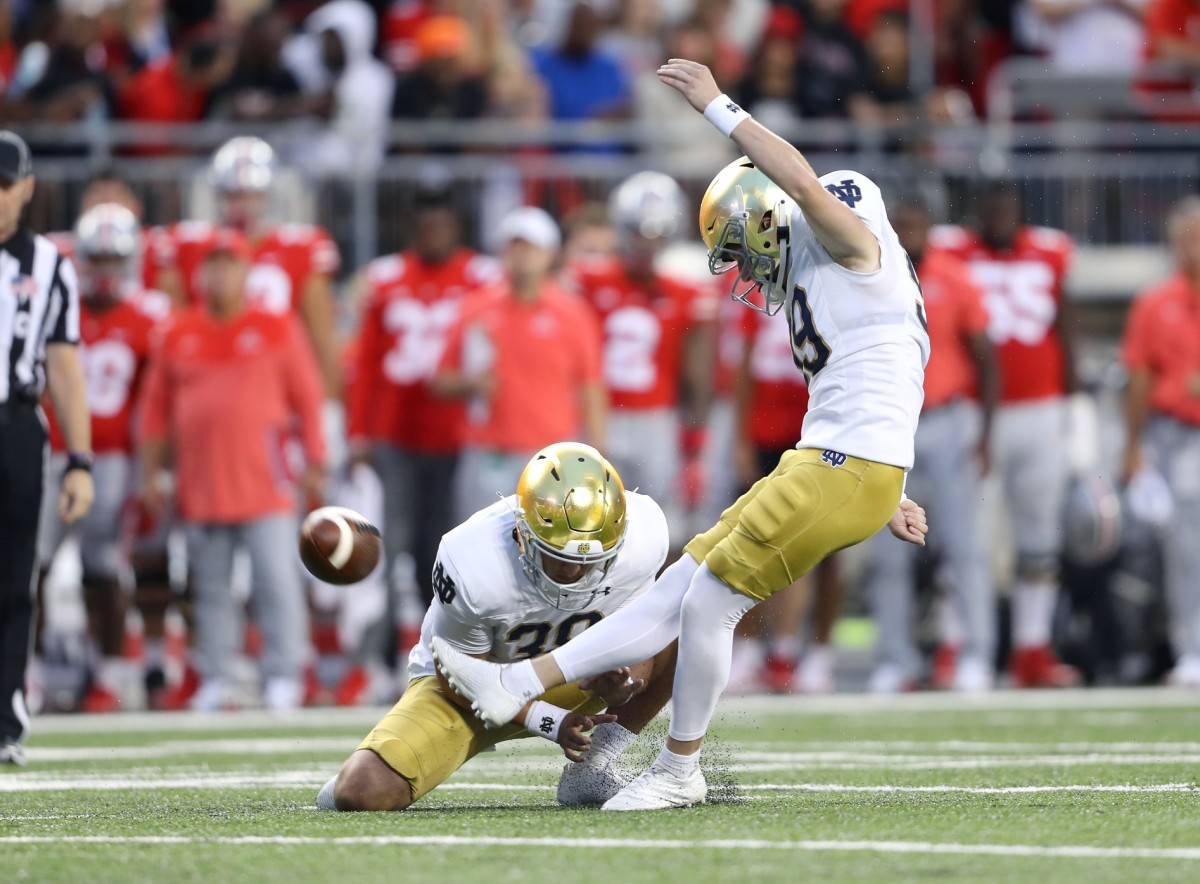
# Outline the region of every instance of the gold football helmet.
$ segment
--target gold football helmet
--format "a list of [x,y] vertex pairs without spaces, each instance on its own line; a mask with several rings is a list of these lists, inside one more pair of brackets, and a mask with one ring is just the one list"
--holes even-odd
[[[786,297],[785,286],[789,253],[787,232],[793,201],[745,156],[727,165],[712,180],[702,200],[699,219],[702,238],[709,251],[709,269],[715,276],[737,269],[738,273],[730,288],[732,299],[773,316],[784,304]],[[759,305],[749,298],[759,288],[766,303]]]
[[[564,442],[551,445],[538,452],[525,467],[518,482],[516,533],[522,567],[538,593],[552,606],[561,610],[581,610],[593,601],[624,542],[626,525],[626,497],[622,481],[613,466],[595,449],[582,443]],[[570,582],[559,582],[566,575]]]

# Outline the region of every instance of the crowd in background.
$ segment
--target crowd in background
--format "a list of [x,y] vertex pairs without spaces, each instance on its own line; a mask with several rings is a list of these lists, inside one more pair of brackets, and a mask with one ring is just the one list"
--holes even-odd
[[325,3],[252,0],[61,0],[51,3],[4,0],[0,5],[0,114],[6,122],[105,120],[188,122],[213,119],[250,123],[316,120],[326,131],[303,155],[308,167],[328,172],[378,161],[388,120],[646,120],[658,125],[693,122],[681,104],[663,97],[652,73],[664,57],[683,56],[707,63],[724,89],[770,125],[809,119],[844,118],[868,122],[962,123],[984,112],[988,78],[1002,60],[1019,55],[1043,56],[1056,71],[1084,74],[1132,74],[1148,62],[1168,63],[1180,74],[1173,87],[1187,92],[1200,60],[1195,5],[1182,0],[1043,0],[922,2],[902,0],[492,0],[333,0]]

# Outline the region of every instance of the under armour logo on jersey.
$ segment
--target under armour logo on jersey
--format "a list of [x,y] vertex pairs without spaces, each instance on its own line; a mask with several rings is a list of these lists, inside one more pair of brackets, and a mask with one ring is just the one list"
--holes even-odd
[[845,179],[839,184],[834,184],[826,185],[825,189],[851,208],[863,198],[862,192],[859,186],[855,184],[853,179]]
[[553,718],[549,716],[546,716],[541,719],[539,726],[539,731],[544,734],[548,735],[553,732],[555,723]]
[[847,459],[847,455],[831,450],[823,450],[821,457],[822,461],[827,463],[835,468],[844,465]]

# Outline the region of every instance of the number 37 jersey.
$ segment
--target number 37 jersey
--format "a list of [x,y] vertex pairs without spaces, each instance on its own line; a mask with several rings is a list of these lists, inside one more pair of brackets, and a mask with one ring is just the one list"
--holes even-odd
[[828,449],[856,457],[908,469],[913,465],[913,439],[923,400],[924,367],[930,355],[922,295],[916,274],[887,217],[879,187],[861,173],[842,170],[822,176],[819,181],[862,220],[879,241],[881,267],[870,273],[854,272],[836,263],[817,239],[799,207],[793,210],[790,222],[790,254],[784,310],[791,331],[793,358],[808,378],[810,399],[798,448]]
[[537,593],[522,570],[514,535],[517,501],[514,495],[481,510],[443,537],[434,570],[435,598],[424,618],[420,642],[412,650],[409,661],[410,678],[436,674],[430,647],[435,634],[462,651],[501,662],[530,658],[557,648],[650,589],[667,556],[669,539],[665,515],[652,497],[627,491],[627,526],[624,544],[607,577],[590,604],[575,612],[554,609]]

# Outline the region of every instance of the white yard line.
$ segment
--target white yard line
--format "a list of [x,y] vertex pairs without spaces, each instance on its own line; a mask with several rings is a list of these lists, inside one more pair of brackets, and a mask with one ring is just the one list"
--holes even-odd
[[[68,778],[33,772],[8,774],[0,778],[0,793],[60,791],[104,791],[174,789],[212,790],[221,789],[292,788],[319,789],[334,771],[333,766],[315,766],[303,768],[250,774],[243,772],[198,772],[193,768],[171,774],[153,775],[131,771],[118,775],[82,774]],[[1045,792],[1148,793],[1183,792],[1200,792],[1200,788],[1186,783],[1174,783],[1139,785],[1041,785],[994,787],[977,787],[950,785],[861,785],[818,783],[786,784],[740,784],[737,790],[748,793],[788,792],[899,793],[1030,794]],[[503,782],[453,781],[440,785],[436,791],[491,792],[553,792],[554,785],[514,784]]]
[[308,845],[427,846],[527,847],[532,848],[682,850],[756,850],[974,855],[1009,857],[1108,859],[1200,860],[1200,848],[1099,847],[1083,845],[1047,845],[973,844],[893,841],[784,841],[724,839],[714,840],[484,837],[460,836],[348,836],[336,837],[266,836],[200,837],[186,836],[1,836],[0,844],[68,844],[213,845],[250,846],[273,845],[304,846]]
[[[1030,711],[1116,710],[1197,708],[1197,697],[1194,693],[1164,688],[1090,689],[1054,691],[998,691],[977,697],[933,692],[882,697],[863,694],[843,694],[824,697],[768,696],[723,698],[720,713],[736,719],[740,715],[816,713],[859,714],[983,711],[997,710]],[[387,707],[305,709],[286,713],[253,710],[231,713],[118,713],[107,715],[54,715],[37,717],[34,722],[34,734],[59,734],[116,732],[181,732],[284,728],[369,728],[387,711]]]

